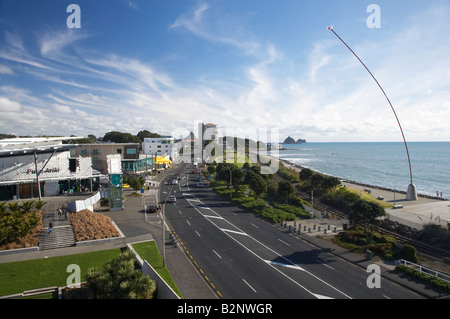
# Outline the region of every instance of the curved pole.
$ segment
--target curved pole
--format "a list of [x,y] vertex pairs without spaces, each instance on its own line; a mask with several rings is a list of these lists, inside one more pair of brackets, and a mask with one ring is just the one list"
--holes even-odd
[[410,181],[412,185],[413,183],[412,176],[412,172],[410,158],[406,140],[399,120],[395,111],[388,97],[383,89],[379,83],[371,72],[362,61],[355,53],[338,34],[334,31],[332,27],[329,26],[328,29],[329,30],[335,34],[338,39],[344,44],[359,61],[365,68],[374,80],[378,86],[381,90],[388,102],[394,114],[401,132],[405,146],[408,160],[410,175]]

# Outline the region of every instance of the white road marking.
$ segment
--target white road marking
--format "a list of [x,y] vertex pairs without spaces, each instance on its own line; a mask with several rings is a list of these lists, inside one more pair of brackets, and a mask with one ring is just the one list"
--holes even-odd
[[291,245],[284,241],[280,239],[278,239],[279,241],[288,246],[292,246]]
[[333,270],[336,270],[334,268],[330,266],[318,259],[316,261],[325,266]]
[[285,267],[302,271],[306,271],[305,270],[297,265],[293,265],[281,263],[273,261],[265,260],[264,260],[266,263],[279,266]]
[[258,292],[247,282],[243,279],[242,279],[246,285],[247,284],[256,294]]
[[222,258],[215,250],[212,250],[221,260]]
[[247,236],[249,235],[244,232],[241,232],[228,229],[218,228],[221,230],[225,232],[229,232],[238,234],[246,236]]

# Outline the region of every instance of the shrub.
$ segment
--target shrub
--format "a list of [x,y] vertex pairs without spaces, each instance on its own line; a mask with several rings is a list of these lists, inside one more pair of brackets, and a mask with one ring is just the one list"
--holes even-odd
[[448,293],[450,292],[450,283],[443,280],[435,276],[430,276],[417,270],[402,264],[400,264],[396,266],[395,271],[400,272],[412,277],[429,283],[441,289]]
[[418,262],[417,252],[415,248],[416,247],[414,247],[410,245],[404,245],[401,252],[403,259],[407,260],[411,262],[416,263]]

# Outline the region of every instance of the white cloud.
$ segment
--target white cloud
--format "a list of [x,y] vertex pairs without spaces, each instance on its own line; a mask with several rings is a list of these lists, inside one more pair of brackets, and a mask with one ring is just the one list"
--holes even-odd
[[71,29],[67,28],[67,29],[63,31],[53,32],[43,32],[39,33],[40,51],[42,55],[45,55],[53,53],[57,53],[65,47],[79,40],[89,37],[87,33],[79,29]]
[[0,97],[0,112],[20,112],[22,109],[22,105],[19,103],[11,100],[5,97],[1,96]]
[[4,74],[13,75],[14,73],[12,69],[6,66],[2,65],[0,65],[0,74]]

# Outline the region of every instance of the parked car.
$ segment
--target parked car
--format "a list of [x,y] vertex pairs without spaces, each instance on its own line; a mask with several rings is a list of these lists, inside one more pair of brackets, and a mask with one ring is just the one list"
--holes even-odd
[[176,202],[176,197],[174,195],[170,195],[168,201],[173,203]]
[[178,180],[177,179],[173,179],[172,181],[172,185],[174,185],[178,184]]
[[200,182],[198,183],[197,184],[198,189],[199,188],[203,188],[204,186],[204,184]]

